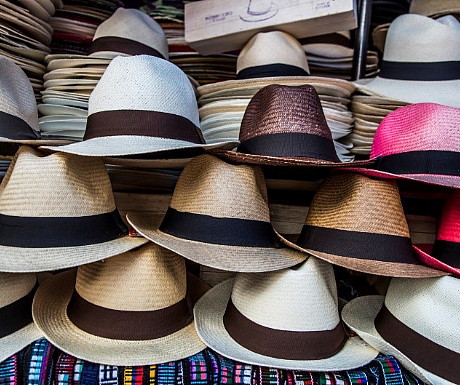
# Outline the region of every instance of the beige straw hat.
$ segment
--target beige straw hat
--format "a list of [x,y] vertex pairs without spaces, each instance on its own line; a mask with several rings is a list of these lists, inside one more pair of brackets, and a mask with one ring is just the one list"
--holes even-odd
[[436,18],[437,17],[450,14],[460,14],[460,2],[457,0],[411,0],[410,4],[409,13],[412,13],[424,15]]
[[255,365],[287,369],[314,371],[333,371],[353,369],[365,365],[377,356],[378,352],[369,346],[357,336],[350,338],[339,316],[337,291],[332,264],[311,257],[299,265],[274,272],[258,273],[240,273],[235,277],[214,287],[197,302],[194,311],[198,333],[204,342],[211,348],[221,354],[234,360]]
[[127,218],[130,224],[143,236],[195,262],[223,270],[253,272],[276,270],[294,265],[304,260],[306,256],[281,244],[270,222],[270,218],[265,181],[261,168],[245,165],[235,166],[206,154],[195,158],[185,167],[178,180],[167,212],[161,223],[154,218],[128,212]]
[[373,179],[359,174],[339,173],[328,178],[321,184],[315,194],[302,231],[297,241],[297,245],[285,240],[288,245],[334,264],[358,271],[378,275],[415,278],[440,276],[448,274],[422,265],[412,247],[408,225],[404,213],[397,185],[394,181],[385,181]]
[[33,272],[62,269],[100,260],[124,252],[147,242],[145,239],[127,236],[127,230],[116,208],[109,178],[102,159],[98,159],[58,153],[46,156],[31,147],[22,146],[16,154],[0,186],[0,271],[13,272]]
[[32,302],[35,292],[37,281],[36,275],[31,273],[20,274],[4,273],[0,273],[0,361],[3,361],[9,357],[43,336],[32,320]]
[[49,341],[65,352],[81,359],[108,365],[130,366],[141,365],[151,365],[182,359],[197,353],[206,347],[196,333],[192,310],[193,304],[190,298],[193,288],[188,285],[184,258],[152,243],[149,243],[139,248],[108,259],[78,267],[76,278],[73,271],[63,273],[47,281],[38,289],[33,305],[33,319]]
[[437,385],[454,385],[459,383],[460,375],[460,336],[458,329],[460,322],[460,314],[458,307],[460,300],[460,279],[453,277],[414,279],[393,278],[390,282],[386,296],[369,296],[359,297],[346,304],[342,312],[344,322],[363,339],[384,354],[392,355],[406,368],[428,384]]

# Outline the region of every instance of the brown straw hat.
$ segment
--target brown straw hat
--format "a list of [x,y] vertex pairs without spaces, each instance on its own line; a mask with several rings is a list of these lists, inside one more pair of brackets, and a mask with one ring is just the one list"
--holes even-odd
[[303,228],[296,245],[286,240],[287,244],[297,249],[314,255],[331,263],[354,270],[367,273],[386,276],[416,278],[441,276],[448,274],[425,266],[418,259],[412,247],[408,225],[405,217],[396,182],[377,180],[358,174],[342,173],[328,177],[319,187],[313,199]]
[[23,145],[16,154],[0,186],[0,271],[13,272],[33,272],[62,269],[100,260],[126,251],[145,243],[145,239],[127,236],[127,230],[116,208],[109,178],[102,159],[57,153],[46,156],[37,150]]
[[264,176],[260,168],[246,165],[232,165],[206,154],[195,158],[185,167],[178,180],[167,212],[161,223],[154,218],[128,213],[127,218],[130,224],[143,236],[195,262],[223,270],[249,272],[256,272],[276,270],[294,265],[306,259],[304,254],[283,246],[271,224]]
[[[236,151],[215,150],[214,154],[235,162],[277,166],[319,166],[328,167],[345,166],[350,163],[341,163],[335,151],[332,135],[326,121],[319,97],[314,87],[309,85],[289,86],[272,84],[261,89],[252,98],[245,111],[241,125],[239,136],[240,144]],[[353,162],[353,164],[368,164],[368,161]]]
[[65,352],[84,360],[110,365],[130,366],[139,365],[150,365],[182,359],[203,350],[205,346],[196,333],[192,310],[193,304],[190,298],[191,287],[187,283],[185,259],[153,243],[149,243],[141,247],[105,260],[78,267],[76,278],[74,271],[65,272],[46,281],[37,291],[33,304],[33,316],[36,323],[49,341]]

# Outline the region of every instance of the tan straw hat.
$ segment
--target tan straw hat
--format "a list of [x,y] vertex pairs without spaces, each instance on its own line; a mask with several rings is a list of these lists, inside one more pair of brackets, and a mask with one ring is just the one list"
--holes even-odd
[[0,186],[0,271],[13,272],[33,272],[62,269],[100,260],[126,251],[145,243],[145,239],[127,236],[127,230],[116,208],[109,178],[102,159],[82,157],[60,153],[45,156],[38,151],[28,146],[22,146],[16,154]]
[[63,273],[47,281],[38,289],[33,305],[33,319],[49,341],[65,352],[82,359],[103,364],[125,366],[150,365],[182,359],[197,353],[206,347],[196,333],[192,310],[193,304],[190,298],[191,289],[186,274],[185,259],[151,242],[139,248],[108,259],[78,267],[76,278],[73,271]]
[[195,262],[223,270],[253,272],[276,270],[294,265],[304,260],[306,256],[283,245],[279,240],[271,224],[264,176],[260,168],[246,165],[235,166],[206,154],[195,158],[185,167],[178,180],[167,212],[161,223],[151,217],[128,213],[127,218],[130,224],[143,236]]
[[196,303],[194,313],[199,335],[208,346],[219,353],[234,360],[260,366],[311,371],[333,371],[353,369],[365,365],[377,356],[378,352],[366,344],[358,337],[349,337],[339,316],[337,290],[332,265],[311,256],[300,265],[274,272],[258,273],[240,273],[235,277],[214,287]]
[[0,361],[4,361],[8,358],[36,340],[42,338],[43,334],[39,331],[33,322],[32,317],[32,302],[35,292],[37,281],[36,275],[32,273],[19,274],[5,273],[0,273]]
[[359,297],[346,304],[342,312],[344,322],[363,339],[384,354],[392,355],[405,367],[427,384],[438,385],[455,385],[459,383],[460,375],[460,336],[458,329],[460,322],[460,314],[458,307],[460,300],[460,279],[453,277],[413,279],[393,278],[390,282],[386,296],[369,296]]
[[303,228],[296,245],[286,240],[288,245],[312,254],[331,263],[354,270],[377,275],[418,278],[423,277],[434,277],[448,274],[422,265],[412,248],[409,230],[401,202],[398,188],[395,182],[376,180],[359,174],[341,173],[329,177],[320,186],[315,194]]
[[410,4],[409,13],[412,13],[424,15],[432,17],[437,17],[450,14],[460,14],[460,2],[457,0],[411,0]]

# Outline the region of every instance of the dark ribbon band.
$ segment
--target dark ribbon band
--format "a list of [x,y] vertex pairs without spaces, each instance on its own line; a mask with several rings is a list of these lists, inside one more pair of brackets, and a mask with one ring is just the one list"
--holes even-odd
[[174,236],[200,242],[215,244],[235,246],[277,248],[282,247],[270,223],[268,222],[235,218],[219,218],[200,214],[181,212],[169,207],[159,229],[164,232]]
[[351,49],[351,40],[346,37],[338,33],[330,33],[330,34],[314,36],[306,38],[299,39],[299,43],[303,45],[314,44],[331,44],[343,46]]
[[302,68],[293,65],[281,64],[268,64],[259,66],[249,67],[242,70],[237,73],[237,79],[249,79],[269,77],[292,76],[309,76],[309,73]]
[[172,114],[155,111],[133,110],[114,110],[110,111],[103,111],[89,115],[87,122],[84,140],[100,137],[114,136],[119,135],[134,135],[165,138],[185,141],[200,144],[205,143],[200,129],[194,125],[191,121],[184,117]]
[[163,55],[160,52],[153,48],[140,42],[125,38],[119,37],[113,37],[109,36],[95,39],[91,44],[89,53],[94,53],[104,51],[110,51],[128,54],[131,55],[143,55],[143,54],[157,57],[165,59]]
[[297,360],[312,360],[328,358],[334,355],[341,350],[347,340],[347,336],[341,321],[333,330],[317,331],[296,331],[278,330],[263,326],[256,323],[246,317],[238,310],[230,299],[228,303],[226,311],[223,318],[225,328],[232,338],[241,345],[252,351],[263,355],[282,359]]
[[378,170],[395,174],[435,174],[460,176],[460,153],[451,151],[438,151],[431,150],[427,151],[414,151],[384,156],[377,158],[374,168]]
[[122,220],[117,210],[113,212],[90,216],[76,217],[19,217],[0,214],[0,246],[6,246],[32,248],[65,247],[81,246],[106,242],[127,234],[128,229]]
[[381,68],[379,73],[379,77],[384,78],[399,80],[428,81],[435,81],[456,80],[460,80],[460,61],[432,62],[397,62],[387,61],[383,60],[381,64]]
[[415,331],[400,321],[384,305],[375,319],[375,327],[379,334],[388,342],[418,365],[428,371],[446,380],[457,383],[460,378],[460,354],[442,346],[428,339]]
[[301,233],[296,244],[304,248],[335,255],[352,258],[371,260],[376,260],[384,262],[404,263],[413,264],[420,264],[420,261],[417,259],[411,246],[411,241],[409,237],[405,237],[392,235],[343,230],[308,225],[304,225]]
[[36,140],[41,138],[40,134],[34,130],[23,120],[16,116],[0,111],[0,136],[13,140]]
[[0,338],[2,338],[12,334],[33,322],[32,315],[32,303],[37,286],[25,296],[14,302],[1,308],[0,309]]
[[160,338],[170,335],[189,325],[193,321],[193,317],[190,311],[187,299],[183,299],[175,304],[163,309],[148,311],[137,311],[115,310],[99,306],[87,301],[75,291],[74,292],[67,308],[67,314],[71,322],[79,328],[93,335],[105,338],[124,340],[146,340]]
[[302,157],[323,160],[340,163],[335,150],[332,139],[326,138],[322,136],[302,133],[297,133],[278,133],[256,136],[241,142],[238,148],[238,152],[259,155],[279,157]]
[[441,240],[436,240],[432,252],[433,257],[455,268],[460,268],[460,243],[456,242]]

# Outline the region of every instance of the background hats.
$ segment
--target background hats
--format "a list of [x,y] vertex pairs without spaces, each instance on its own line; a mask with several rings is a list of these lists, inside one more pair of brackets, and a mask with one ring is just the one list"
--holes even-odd
[[406,102],[414,103],[433,102],[456,107],[460,107],[460,95],[458,91],[460,84],[460,22],[452,16],[446,16],[436,20],[418,14],[406,14],[398,17],[391,24],[386,38],[384,54],[379,75],[375,79],[359,81],[355,83],[361,91],[388,97]]
[[444,206],[439,225],[435,243],[431,253],[427,253],[416,247],[415,247],[419,257],[425,264],[450,273],[460,276],[460,193],[456,190],[450,197]]
[[341,173],[329,177],[320,186],[315,194],[303,228],[296,245],[286,241],[291,246],[334,264],[358,271],[379,275],[402,277],[434,277],[446,274],[422,265],[412,248],[409,230],[401,202],[396,182],[375,180],[362,175]]
[[37,283],[37,279],[35,274],[22,274],[0,273],[0,360],[3,361],[12,355],[43,336],[32,321],[32,302],[35,292],[35,287]]
[[15,272],[28,272],[54,270],[75,266],[99,260],[124,252],[145,243],[145,239],[127,236],[127,230],[115,206],[111,185],[106,169],[101,159],[80,157],[59,153],[46,156],[30,147],[22,146],[16,154],[0,186],[0,271]]
[[182,359],[203,350],[205,346],[196,333],[191,307],[193,306],[187,295],[187,279],[184,259],[177,255],[154,244],[150,243],[135,250],[101,261],[79,267],[76,275],[71,271],[60,274],[45,282],[37,292],[33,305],[33,317],[38,326],[52,343],[65,352],[85,360],[111,365],[129,366],[140,365],[149,365]]
[[194,311],[199,335],[210,348],[225,356],[235,360],[261,366],[316,371],[326,371],[352,369],[364,365],[379,354],[357,337],[349,338],[339,317],[337,291],[332,265],[312,257],[298,266],[273,272],[263,273],[239,273],[234,280],[225,281],[213,288],[200,299],[195,306]]
[[[171,150],[204,149],[222,147],[233,148],[235,143],[218,143],[211,145],[205,144],[200,128],[197,105],[194,90],[187,77],[177,66],[163,59],[146,55],[140,55],[129,57],[116,57],[110,64],[92,93],[89,101],[88,118],[84,140],[61,148],[49,147],[50,149],[87,156],[119,156],[162,152]],[[162,154],[166,159],[168,154]]]
[[206,154],[193,159],[185,167],[178,180],[167,212],[161,223],[155,218],[128,213],[127,217],[130,224],[141,234],[153,241],[195,262],[223,270],[253,272],[275,270],[291,266],[303,261],[306,257],[297,251],[284,247],[280,242],[271,224],[264,176],[260,168],[245,165],[235,166]]
[[439,278],[409,279],[395,278],[391,281],[385,298],[380,296],[369,296],[359,297],[353,300],[345,306],[342,312],[342,317],[346,324],[366,341],[382,353],[395,356],[402,365],[424,381],[430,384],[439,385],[457,384],[460,377],[460,340],[458,330],[460,322],[460,313],[457,308],[460,298],[460,279],[453,277],[441,277]]
[[410,5],[409,12],[428,16],[436,18],[437,17],[449,14],[460,14],[460,3],[456,0],[411,0]]
[[400,108],[386,116],[379,125],[373,141],[370,158],[376,162],[368,169],[351,169],[374,177],[408,179],[447,187],[460,188],[460,132],[457,128],[460,124],[460,108],[455,108],[432,103],[420,103]]

